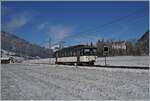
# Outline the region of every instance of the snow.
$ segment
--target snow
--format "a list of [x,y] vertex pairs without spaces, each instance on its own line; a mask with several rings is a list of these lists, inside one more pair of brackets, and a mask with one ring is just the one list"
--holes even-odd
[[[143,66],[147,66],[148,68],[149,64],[149,56],[116,56],[114,57],[106,57],[106,64],[109,65],[113,65],[117,66],[115,65],[120,66],[138,66],[142,67]],[[97,65],[105,65],[105,58],[104,57],[102,58],[98,58],[95,63]]]
[[[54,61],[54,59],[49,60],[51,59],[47,58],[44,58],[46,59],[33,59],[24,61],[23,63],[32,63],[45,64],[49,64],[51,60],[52,61],[53,60]],[[56,62],[52,62],[54,63]]]
[[79,66],[76,69],[76,66],[51,65],[41,64],[29,64],[23,63],[25,64],[8,64],[2,65],[1,71],[1,87],[2,85],[1,90],[2,99],[5,100],[40,100],[148,100],[149,96],[149,71],[147,70],[137,70],[131,69],[133,70],[122,69],[100,68],[98,69],[91,67],[92,68]]

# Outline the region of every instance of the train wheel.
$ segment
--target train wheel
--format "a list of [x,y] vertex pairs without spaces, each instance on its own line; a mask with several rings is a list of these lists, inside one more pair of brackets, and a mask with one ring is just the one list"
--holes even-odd
[[77,66],[77,63],[74,63],[74,66]]
[[90,62],[90,65],[94,65],[94,62]]

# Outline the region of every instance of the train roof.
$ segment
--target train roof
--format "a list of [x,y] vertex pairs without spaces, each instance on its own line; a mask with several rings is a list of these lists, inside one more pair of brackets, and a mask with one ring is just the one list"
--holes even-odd
[[61,51],[71,49],[75,49],[88,48],[97,48],[93,46],[83,45],[74,45],[76,46],[71,46],[63,48],[60,50],[57,51]]

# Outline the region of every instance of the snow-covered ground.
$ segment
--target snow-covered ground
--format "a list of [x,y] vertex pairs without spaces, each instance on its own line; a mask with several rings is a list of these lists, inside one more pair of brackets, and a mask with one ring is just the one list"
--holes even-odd
[[[115,65],[120,66],[141,66],[139,67],[145,66],[149,66],[149,56],[116,56],[112,57],[107,57],[106,60],[106,64],[109,65],[114,65],[117,66]],[[97,65],[105,65],[105,58],[104,57],[102,58],[98,58],[95,63]]]
[[33,59],[24,61],[23,63],[32,63],[45,64],[49,64],[51,60],[51,64],[52,63],[56,63],[54,61],[56,60],[54,59],[49,60],[51,59],[48,58],[44,58],[46,59]]
[[70,100],[68,99],[75,100],[117,100],[148,100],[149,96],[149,71],[147,70],[122,69],[101,68],[97,69],[92,69],[88,67],[81,67],[79,65],[77,69],[75,66],[51,65],[41,64],[4,64],[6,65],[2,65],[1,72],[1,91],[2,99],[4,100],[8,99],[9,100],[20,100],[18,99],[27,100],[31,99],[36,100],[55,100],[53,99],[60,100]]
[[[108,57],[106,58],[107,62],[107,65],[111,65],[124,66],[149,66],[149,56],[115,56],[113,57]],[[28,60],[24,62],[27,63],[49,63],[50,60],[54,65],[54,59],[49,60],[51,59],[37,59],[35,60]],[[97,58],[97,59],[95,63],[95,65],[105,65],[105,59],[104,57],[101,57]]]

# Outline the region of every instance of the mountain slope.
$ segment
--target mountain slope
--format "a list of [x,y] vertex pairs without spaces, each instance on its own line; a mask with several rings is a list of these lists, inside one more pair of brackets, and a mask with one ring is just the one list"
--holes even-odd
[[149,53],[149,30],[147,30],[143,35],[141,38],[140,37],[136,44],[139,46],[142,51],[140,52],[144,55],[148,55]]
[[8,51],[14,52],[17,54],[15,55],[24,56],[22,57],[26,56],[33,57],[37,57],[37,56],[42,58],[46,58],[49,57],[50,50],[46,48],[42,47],[41,47],[37,45],[32,44],[27,41],[16,36],[5,32],[3,30],[1,33],[1,48]]
[[146,43],[149,41],[149,31],[150,30],[146,31],[143,35],[138,41],[138,42],[143,41]]

